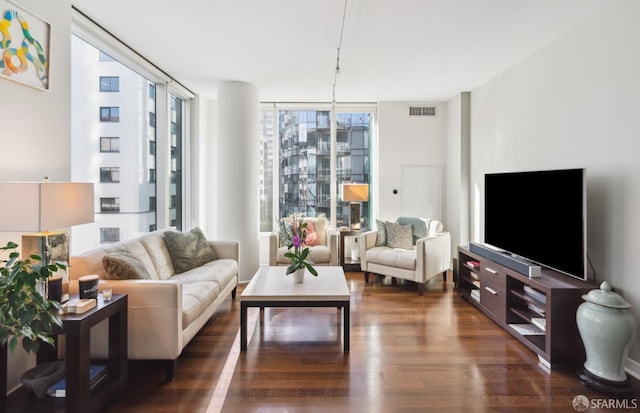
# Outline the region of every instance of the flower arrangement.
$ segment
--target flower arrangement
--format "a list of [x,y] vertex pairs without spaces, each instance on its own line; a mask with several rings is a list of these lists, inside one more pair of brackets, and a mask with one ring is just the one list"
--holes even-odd
[[317,271],[313,266],[313,262],[307,259],[310,251],[305,242],[306,236],[306,231],[307,223],[303,221],[303,215],[299,215],[298,220],[294,214],[290,229],[286,231],[287,243],[289,250],[285,255],[291,262],[286,271],[286,275],[293,273],[298,270],[306,268],[309,272],[315,276],[318,275]]

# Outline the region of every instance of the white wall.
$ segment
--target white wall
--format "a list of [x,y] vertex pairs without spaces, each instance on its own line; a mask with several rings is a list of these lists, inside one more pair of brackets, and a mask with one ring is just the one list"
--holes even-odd
[[[378,171],[374,178],[374,189],[373,193],[378,194],[378,203],[374,210],[375,218],[384,220],[395,221],[401,214],[402,206],[400,192],[396,196],[392,192],[395,188],[399,191],[410,190],[410,188],[401,188],[401,171],[403,165],[416,165],[439,166],[445,168],[446,142],[446,106],[442,103],[378,102],[378,129],[377,166],[374,170]],[[436,117],[409,117],[409,106],[436,106]]]
[[[640,2],[633,0],[621,0],[609,3],[605,8],[554,42],[471,93],[471,185],[482,192],[484,174],[490,172],[539,169],[586,167],[588,183],[588,254],[595,268],[597,283],[608,280],[631,305],[636,320],[640,319],[640,275],[635,254],[640,248],[638,206],[640,202],[640,98],[640,24]],[[629,364],[640,375],[640,340],[636,340]],[[476,220],[472,224],[477,230],[471,234],[472,240],[483,241],[482,224]],[[471,216],[483,216],[478,207],[474,207]],[[532,230],[551,230],[532,223]],[[481,199],[472,198],[472,205],[481,204]]]
[[[70,1],[33,0],[19,3],[28,7],[28,11],[50,24],[50,89],[46,91],[36,89],[0,77],[0,124],[2,128],[0,132],[0,151],[5,155],[0,165],[0,181],[13,181],[20,180],[31,181],[40,180],[47,175],[54,181],[68,181],[71,175],[70,138]],[[33,356],[27,358],[22,349],[9,356],[8,388],[13,390],[19,383],[19,378],[22,373],[35,364]],[[18,241],[20,234],[0,233],[0,243],[4,246],[8,240]]]

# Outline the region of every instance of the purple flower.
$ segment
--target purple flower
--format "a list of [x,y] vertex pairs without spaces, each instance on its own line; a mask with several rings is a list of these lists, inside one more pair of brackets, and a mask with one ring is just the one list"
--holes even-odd
[[299,248],[302,244],[300,237],[297,234],[292,237],[292,242],[294,247]]

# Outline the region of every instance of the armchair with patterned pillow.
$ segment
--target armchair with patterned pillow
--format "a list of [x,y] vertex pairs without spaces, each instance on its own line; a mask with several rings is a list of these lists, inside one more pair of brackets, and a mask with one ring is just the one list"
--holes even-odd
[[[329,227],[329,223],[326,216],[322,215],[317,217],[306,217],[302,220],[307,223],[307,228],[306,245],[310,248],[309,259],[316,265],[321,265],[338,266],[338,234],[336,230]],[[280,219],[278,223],[279,228],[273,231],[269,236],[269,266],[288,265],[291,261],[283,255],[288,251],[285,234],[290,228],[293,223],[293,217],[286,217]]]
[[394,222],[376,220],[377,230],[368,231],[360,235],[360,247],[361,267],[367,283],[371,273],[413,281],[417,284],[419,294],[423,296],[425,283],[441,273],[445,282],[447,272],[451,267],[451,240],[450,233],[444,231],[442,223],[436,220],[408,217],[400,217]]

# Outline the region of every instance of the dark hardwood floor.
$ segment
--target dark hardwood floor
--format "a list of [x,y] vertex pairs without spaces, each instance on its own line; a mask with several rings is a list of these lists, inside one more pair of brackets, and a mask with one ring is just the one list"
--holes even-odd
[[[250,331],[247,353],[239,352],[240,303],[228,299],[182,353],[173,383],[164,381],[164,366],[155,362],[131,361],[128,390],[122,399],[110,402],[103,411],[109,413],[303,412],[575,412],[572,403],[574,397],[584,394],[592,403],[610,403],[609,397],[581,385],[573,368],[548,372],[538,364],[538,357],[479,311],[457,295],[450,280],[445,284],[440,277],[429,282],[422,297],[411,283],[393,285],[374,275],[366,285],[361,273],[347,273],[351,294],[351,351],[343,354],[340,314],[337,308],[305,308],[249,310]],[[587,412],[636,411],[637,399],[627,399],[615,408],[608,404],[601,408],[589,408]],[[30,397],[13,397],[9,410],[29,412]],[[640,398],[640,386],[635,379],[636,396]]]

